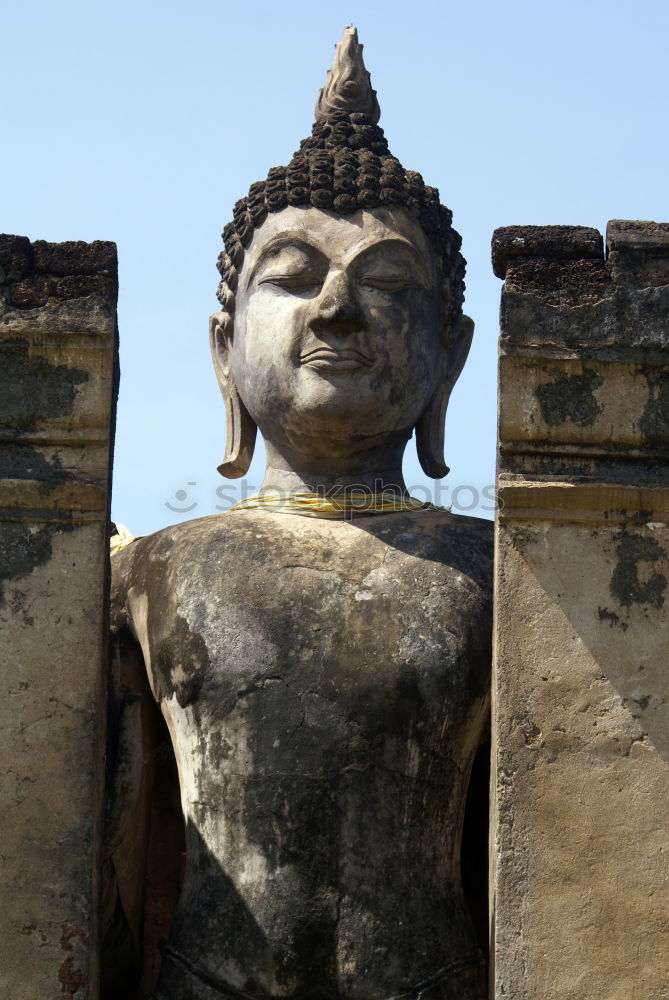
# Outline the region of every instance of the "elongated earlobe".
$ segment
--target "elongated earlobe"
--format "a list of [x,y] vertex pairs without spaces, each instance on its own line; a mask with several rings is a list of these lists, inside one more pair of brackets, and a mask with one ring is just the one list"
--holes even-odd
[[445,463],[444,454],[445,419],[447,407],[453,387],[462,370],[470,349],[475,324],[469,317],[461,315],[455,335],[444,356],[443,367],[443,375],[426,409],[416,425],[416,442],[418,457],[423,471],[430,477],[437,479],[447,475],[449,468]]
[[241,477],[247,473],[253,456],[257,431],[257,426],[248,413],[233,384],[229,387],[225,396],[226,420],[226,446],[223,462],[216,468],[222,476],[233,479]]
[[227,313],[221,312],[213,315],[210,319],[209,331],[212,356],[220,389],[224,400],[226,412],[226,442],[224,459],[218,467],[219,474],[232,479],[243,477],[248,470],[253,456],[257,431],[257,426],[249,414],[237,391],[229,366],[229,352],[232,335],[232,319]]

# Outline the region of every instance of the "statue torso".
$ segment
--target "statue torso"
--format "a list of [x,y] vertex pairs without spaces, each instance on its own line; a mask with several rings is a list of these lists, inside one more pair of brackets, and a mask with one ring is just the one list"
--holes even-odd
[[[117,599],[142,647],[151,684],[170,728],[178,764],[187,843],[186,880],[157,996],[172,1000],[216,996],[217,983],[253,995],[291,996],[315,989],[345,997],[383,998],[406,992],[450,964],[475,960],[477,951],[460,886],[460,830],[471,761],[486,722],[490,658],[490,524],[425,511],[332,522],[246,510],[181,525],[136,542],[117,559]],[[479,992],[461,992],[462,1000],[478,999]]]

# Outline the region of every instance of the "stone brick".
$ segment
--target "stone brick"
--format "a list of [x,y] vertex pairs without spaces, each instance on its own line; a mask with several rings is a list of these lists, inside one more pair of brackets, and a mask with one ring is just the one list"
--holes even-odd
[[603,298],[610,276],[604,260],[558,260],[545,257],[516,257],[509,261],[505,274],[508,289],[516,289],[522,293],[532,293],[551,305],[563,304],[577,305]]
[[63,300],[78,298],[90,295],[99,295],[107,297],[115,296],[117,288],[115,278],[98,275],[72,275],[61,278],[57,281],[55,293],[58,299]]
[[39,275],[34,275],[13,283],[10,288],[9,295],[9,301],[11,305],[19,307],[36,307],[45,305],[49,298],[53,293],[53,284],[47,276]]
[[641,251],[661,254],[669,256],[669,223],[659,223],[648,221],[611,220],[607,225],[606,236],[606,246],[609,253],[613,251]]
[[509,263],[517,258],[534,257],[558,260],[603,259],[603,242],[601,234],[595,229],[577,226],[510,226],[494,230],[492,241],[493,271],[497,277],[504,278]]
[[0,267],[5,273],[9,273],[16,277],[22,276],[30,271],[32,264],[32,251],[30,241],[25,237],[4,234],[0,234]]

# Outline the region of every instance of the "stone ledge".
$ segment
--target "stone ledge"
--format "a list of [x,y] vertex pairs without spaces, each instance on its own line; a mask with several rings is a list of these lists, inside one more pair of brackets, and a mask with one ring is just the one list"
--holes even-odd
[[72,481],[50,483],[40,480],[18,479],[1,479],[0,484],[0,508],[26,508],[32,510],[54,510],[84,512],[106,512],[107,504],[107,490],[106,485],[101,486],[89,483]]
[[509,484],[500,482],[497,493],[500,521],[515,520],[612,524],[632,522],[665,528],[669,522],[669,489],[605,484],[576,485],[572,482],[539,483],[528,481],[517,481]]

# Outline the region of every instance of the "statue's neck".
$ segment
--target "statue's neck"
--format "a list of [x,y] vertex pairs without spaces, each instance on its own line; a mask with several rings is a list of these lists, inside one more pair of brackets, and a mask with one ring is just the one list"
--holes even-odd
[[356,489],[372,492],[391,492],[401,496],[407,495],[402,472],[402,457],[406,442],[387,444],[343,457],[322,457],[303,454],[265,440],[267,464],[262,490],[287,492],[304,491],[334,495]]

